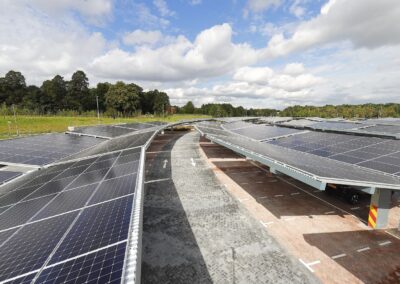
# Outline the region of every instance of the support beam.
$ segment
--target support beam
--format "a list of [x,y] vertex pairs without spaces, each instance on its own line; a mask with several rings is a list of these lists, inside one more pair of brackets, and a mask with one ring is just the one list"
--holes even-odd
[[278,170],[277,172],[276,168],[272,167],[271,166],[269,170],[270,172],[271,173],[272,173],[276,175],[278,174]]
[[377,188],[371,198],[370,211],[369,213],[368,224],[371,228],[378,229],[385,228],[388,222],[389,210],[390,210],[391,200],[392,191],[390,190]]

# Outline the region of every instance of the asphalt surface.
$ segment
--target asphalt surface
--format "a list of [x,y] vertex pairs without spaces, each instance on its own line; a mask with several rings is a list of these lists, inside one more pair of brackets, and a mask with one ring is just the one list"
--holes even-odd
[[249,213],[226,189],[218,180],[201,153],[199,145],[199,133],[192,132],[168,132],[164,135],[158,135],[147,152],[143,228],[142,283],[317,283],[318,281],[298,260],[288,254],[265,229],[259,221],[252,217]]

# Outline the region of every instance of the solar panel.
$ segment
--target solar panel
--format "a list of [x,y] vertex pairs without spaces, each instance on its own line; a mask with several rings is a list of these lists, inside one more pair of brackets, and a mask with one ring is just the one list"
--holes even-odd
[[40,135],[9,140],[4,140],[0,141],[0,160],[4,163],[19,163],[33,165],[43,165],[51,163],[60,159],[94,146],[105,140],[102,139],[98,139],[91,137],[81,137],[74,135],[59,134],[55,133],[56,134],[50,134]]
[[0,282],[10,278],[39,269],[45,262],[48,257],[67,230],[70,225],[77,215],[77,212],[70,213],[23,226],[21,229],[17,230],[11,238],[1,244],[0,251]]
[[83,256],[54,266],[50,266],[42,271],[37,279],[37,283],[68,283],[72,282],[77,283],[119,283],[121,282],[126,245],[124,242]]
[[279,139],[269,143],[296,150],[348,163],[357,165],[391,174],[400,171],[400,160],[397,156],[400,151],[400,141],[379,138],[340,134],[313,132],[315,133],[300,134],[295,136]]
[[270,139],[276,137],[282,136],[299,133],[303,131],[294,129],[274,126],[262,125],[258,125],[250,124],[250,127],[237,129],[233,130],[232,131],[243,136],[249,137],[256,140],[263,140]]
[[[92,263],[91,267],[83,267],[86,272],[79,270],[81,277],[100,279],[121,279],[122,270],[130,225],[141,150],[138,148],[53,166],[27,175],[20,180],[7,184],[0,194],[0,281],[14,279],[19,283],[28,282],[34,280],[41,282],[43,278],[50,282],[54,279],[63,279],[59,273],[64,273],[68,269],[81,265],[83,260],[87,263]],[[70,272],[66,279],[84,279]],[[105,265],[104,269],[98,269],[97,265],[101,264]],[[112,268],[107,266],[113,262]]]
[[0,170],[0,183],[3,183],[8,181],[21,175],[23,173],[19,172],[9,171],[2,170],[1,172]]
[[102,137],[112,138],[131,133],[136,130],[134,129],[124,128],[111,125],[100,125],[98,126],[79,127],[70,132],[72,132],[72,133],[89,135],[93,136]]
[[364,126],[366,126],[356,123],[347,122],[329,121],[324,121],[320,122],[317,122],[308,126],[311,128],[316,129],[324,129],[341,130],[345,130],[358,128]]
[[145,123],[128,123],[119,125],[117,126],[121,127],[130,128],[134,130],[141,130],[157,126],[157,125]]
[[80,216],[59,247],[54,254],[49,264],[53,264],[88,252],[127,239],[132,208],[133,196],[128,196],[104,203],[85,209]]

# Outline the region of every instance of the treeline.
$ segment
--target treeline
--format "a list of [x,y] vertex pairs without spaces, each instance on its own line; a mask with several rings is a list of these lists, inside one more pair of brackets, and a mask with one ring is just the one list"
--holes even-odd
[[313,106],[294,106],[286,108],[278,114],[281,116],[298,117],[313,117],[332,118],[336,117],[351,118],[367,118],[390,117],[400,117],[400,104],[392,103],[385,104],[380,104],[344,105],[327,105],[319,107]]
[[190,100],[187,104],[182,107],[176,107],[177,113],[186,114],[199,114],[208,115],[214,117],[233,117],[256,116],[272,116],[277,114],[277,110],[271,109],[246,109],[241,106],[235,107],[230,104],[203,104],[200,108],[196,108]]
[[81,114],[85,112],[97,111],[97,107],[101,113],[105,113],[109,116],[130,116],[138,114],[162,114],[166,112],[170,109],[169,97],[166,93],[155,90],[144,92],[141,87],[133,83],[127,84],[120,81],[114,84],[106,83],[98,83],[96,87],[90,88],[88,79],[86,75],[83,71],[78,70],[72,75],[71,80],[65,80],[61,75],[56,75],[53,79],[44,81],[40,87],[32,85],[27,86],[24,76],[19,72],[13,71],[9,71],[5,76],[0,78],[0,104],[6,107],[14,106],[31,114],[55,114],[67,111],[71,111]]

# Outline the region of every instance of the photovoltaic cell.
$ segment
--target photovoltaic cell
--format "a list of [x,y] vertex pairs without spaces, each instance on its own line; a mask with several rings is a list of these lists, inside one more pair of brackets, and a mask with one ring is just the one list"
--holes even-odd
[[55,194],[60,192],[76,178],[74,177],[69,177],[59,180],[51,181],[45,184],[36,190],[31,194],[28,196],[24,198],[26,199],[31,199],[44,196],[51,194]]
[[259,125],[249,124],[253,126],[249,126],[251,127],[237,129],[232,131],[238,134],[257,140],[263,140],[281,136],[298,133],[302,131],[300,130],[290,128],[271,126],[263,125]]
[[45,165],[83,150],[91,147],[105,140],[89,137],[82,137],[74,135],[70,135],[55,133],[53,134],[48,134],[0,141],[0,161],[11,163],[21,163],[33,165]]
[[98,203],[119,197],[126,195],[131,194],[135,192],[136,182],[136,174],[126,176],[110,180],[104,181],[97,190],[90,202],[90,204],[94,204]]
[[86,173],[81,174],[77,179],[70,184],[67,188],[68,189],[79,187],[93,183],[99,182],[103,179],[104,175],[108,172],[109,169],[105,168],[106,169],[102,169],[93,171]]
[[52,264],[114,243],[127,239],[131,212],[132,208],[133,196],[128,196],[112,201],[104,203],[85,209],[79,217],[77,221],[72,228],[53,256],[50,262]]
[[58,265],[44,269],[37,279],[37,283],[121,283],[125,251],[126,249],[126,243],[123,243],[103,249]]
[[7,231],[1,231],[0,234],[0,247],[4,242],[5,241],[17,231],[17,228],[13,228],[15,229],[5,230]]
[[22,174],[21,172],[5,171],[0,171],[0,183],[3,183],[8,181],[21,175]]
[[31,218],[51,200],[55,196],[47,196],[44,197],[19,203],[11,207],[6,211],[3,212],[0,216],[0,231],[5,229],[23,224]]
[[97,187],[97,184],[90,185],[62,192],[53,200],[45,207],[43,209],[33,220],[38,220],[49,217],[55,215],[70,211],[83,207],[89,198],[93,194],[93,190]]
[[33,192],[37,187],[35,187],[31,189],[28,188],[10,192],[1,197],[0,198],[0,207],[1,207],[13,204],[19,202],[24,198]]
[[2,281],[40,268],[44,263],[76,216],[78,213],[70,213],[64,215],[27,225],[21,228],[16,234],[0,247],[0,281]]
[[138,171],[139,161],[135,161],[135,162],[128,163],[119,165],[117,165],[111,168],[109,173],[107,174],[106,179],[109,179],[118,177],[135,173]]

